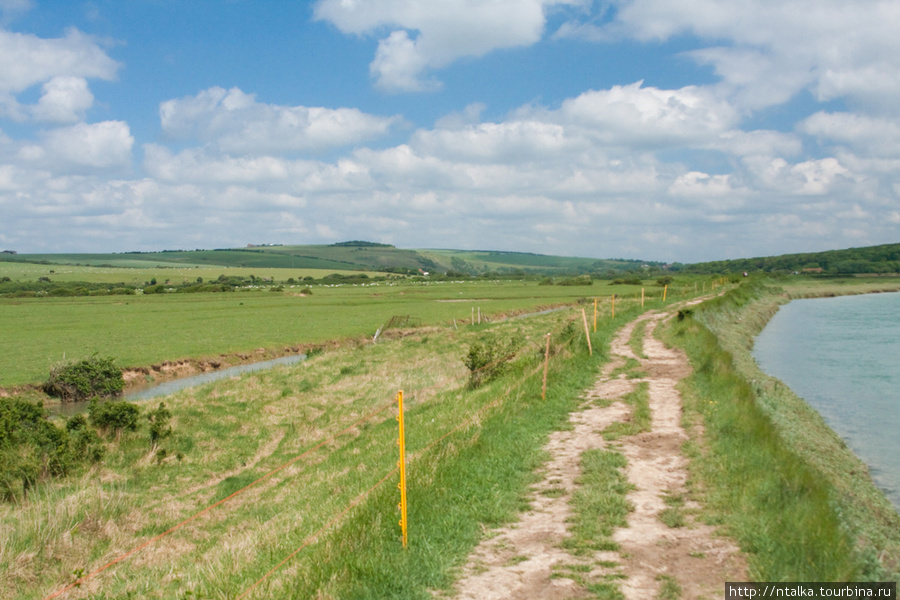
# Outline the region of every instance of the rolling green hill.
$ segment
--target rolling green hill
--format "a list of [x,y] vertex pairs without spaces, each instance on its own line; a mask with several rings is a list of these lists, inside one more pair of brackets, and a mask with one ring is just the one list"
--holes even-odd
[[310,269],[336,271],[369,271],[415,274],[421,272],[475,276],[487,273],[503,274],[516,273],[559,276],[585,274],[595,274],[607,277],[638,271],[669,269],[686,273],[719,274],[749,271],[843,275],[865,273],[900,273],[900,244],[893,244],[819,252],[709,262],[686,265],[624,259],[602,259],[556,256],[519,252],[450,250],[446,249],[401,249],[390,245],[359,241],[351,241],[329,245],[286,245],[207,250],[173,250],[103,254],[30,254],[0,253],[0,260],[44,264],[147,268],[184,267],[224,267]]
[[220,266],[227,267],[280,268],[377,271],[413,274],[423,271],[434,273],[456,272],[468,275],[479,275],[490,272],[497,273],[523,272],[531,274],[559,275],[593,273],[605,273],[612,274],[633,271],[648,263],[636,260],[601,260],[590,258],[565,257],[513,252],[445,250],[422,250],[400,249],[390,245],[354,241],[330,245],[263,246],[234,249],[116,253],[112,254],[0,254],[0,260],[37,263],[146,268],[151,267]]

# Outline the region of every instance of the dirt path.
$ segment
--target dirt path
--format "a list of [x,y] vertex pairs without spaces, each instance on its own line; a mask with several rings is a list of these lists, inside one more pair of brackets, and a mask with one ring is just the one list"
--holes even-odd
[[[685,356],[653,338],[653,330],[667,314],[650,312],[622,329],[611,344],[612,361],[605,367],[593,388],[586,392],[583,407],[570,416],[572,429],[553,433],[545,448],[551,457],[545,467],[543,480],[533,488],[531,507],[515,524],[490,532],[469,558],[453,597],[460,600],[531,599],[563,600],[598,597],[587,590],[591,584],[615,582],[627,600],[656,599],[664,586],[672,598],[714,598],[722,595],[725,581],[746,581],[746,566],[736,546],[692,518],[693,502],[679,503],[686,493],[686,461],[681,449],[687,437],[681,425],[682,400],[675,384],[691,372]],[[580,457],[586,450],[612,448],[627,457],[626,476],[634,488],[627,497],[635,509],[628,516],[628,526],[616,530],[612,539],[619,544],[619,551],[599,552],[589,557],[574,557],[562,547],[571,513],[570,503],[580,472]],[[610,424],[630,419],[632,408],[620,400],[641,382],[648,382],[652,420],[651,431],[619,439],[613,446],[600,435]],[[636,356],[628,344],[636,323],[648,320],[643,339],[643,358]],[[647,378],[627,378],[625,373],[614,375],[629,358],[638,360]],[[683,522],[671,527],[660,519],[666,508]]]

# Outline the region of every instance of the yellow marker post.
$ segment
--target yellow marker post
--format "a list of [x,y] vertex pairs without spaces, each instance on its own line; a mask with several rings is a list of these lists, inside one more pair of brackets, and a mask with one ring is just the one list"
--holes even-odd
[[399,523],[402,531],[402,542],[403,548],[407,548],[408,540],[407,503],[406,478],[405,443],[404,415],[403,404],[403,393],[401,389],[398,393],[399,448],[399,453],[400,459],[398,464],[400,475],[400,482],[398,486],[401,493],[401,501],[399,506],[401,513],[401,519]]
[[643,309],[645,302],[645,290],[642,286],[641,299],[641,306]]
[[666,284],[664,288],[663,301],[664,302],[666,301],[667,291],[668,285]]

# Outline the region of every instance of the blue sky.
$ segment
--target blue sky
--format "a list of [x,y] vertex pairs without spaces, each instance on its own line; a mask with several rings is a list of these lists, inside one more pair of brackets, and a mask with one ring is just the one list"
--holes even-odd
[[25,252],[86,252],[233,247],[254,243],[307,244],[363,239],[414,248],[496,249],[594,257],[622,257],[689,262],[900,242],[900,35],[900,3],[871,0],[849,3],[832,0],[319,0],[311,3],[282,0],[0,0],[0,247]]

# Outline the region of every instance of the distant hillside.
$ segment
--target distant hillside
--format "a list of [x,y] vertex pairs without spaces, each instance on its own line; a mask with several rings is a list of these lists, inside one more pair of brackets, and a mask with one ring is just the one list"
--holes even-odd
[[663,263],[621,259],[600,259],[556,256],[516,252],[489,251],[431,250],[419,250],[421,254],[440,266],[441,271],[453,271],[475,276],[487,272],[497,272],[501,273],[522,272],[533,274],[587,274],[592,273],[613,275],[641,270],[645,266],[659,267]]
[[476,276],[488,273],[562,276],[566,275],[589,274],[611,277],[634,272],[655,272],[666,269],[683,273],[718,274],[738,272],[800,273],[830,275],[873,273],[879,274],[900,273],[900,243],[841,250],[695,263],[668,265],[658,262],[624,259],[602,259],[556,256],[520,252],[425,249],[400,249],[388,244],[360,241],[350,241],[327,245],[265,245],[213,250],[173,250],[103,254],[17,254],[11,251],[0,252],[0,261],[142,268],[153,267],[219,266],[230,267],[376,271],[403,274],[428,273]]
[[156,252],[132,252],[108,254],[0,254],[0,261],[123,267],[210,266],[379,271],[413,275],[422,271],[433,273],[456,273],[475,276],[487,273],[523,273],[539,275],[561,275],[593,273],[611,275],[640,270],[646,265],[658,267],[663,263],[648,263],[644,261],[619,259],[604,260],[511,252],[444,250],[420,250],[400,249],[390,245],[359,241],[352,241],[329,245],[262,245],[243,248],[204,250],[167,250]]
[[789,273],[800,273],[830,275],[842,275],[872,273],[877,274],[900,273],[900,244],[888,244],[875,246],[826,251],[815,253],[789,254],[777,256],[719,261],[693,264],[684,266],[681,270],[685,272],[700,273],[728,273],[744,271],[750,272]]

